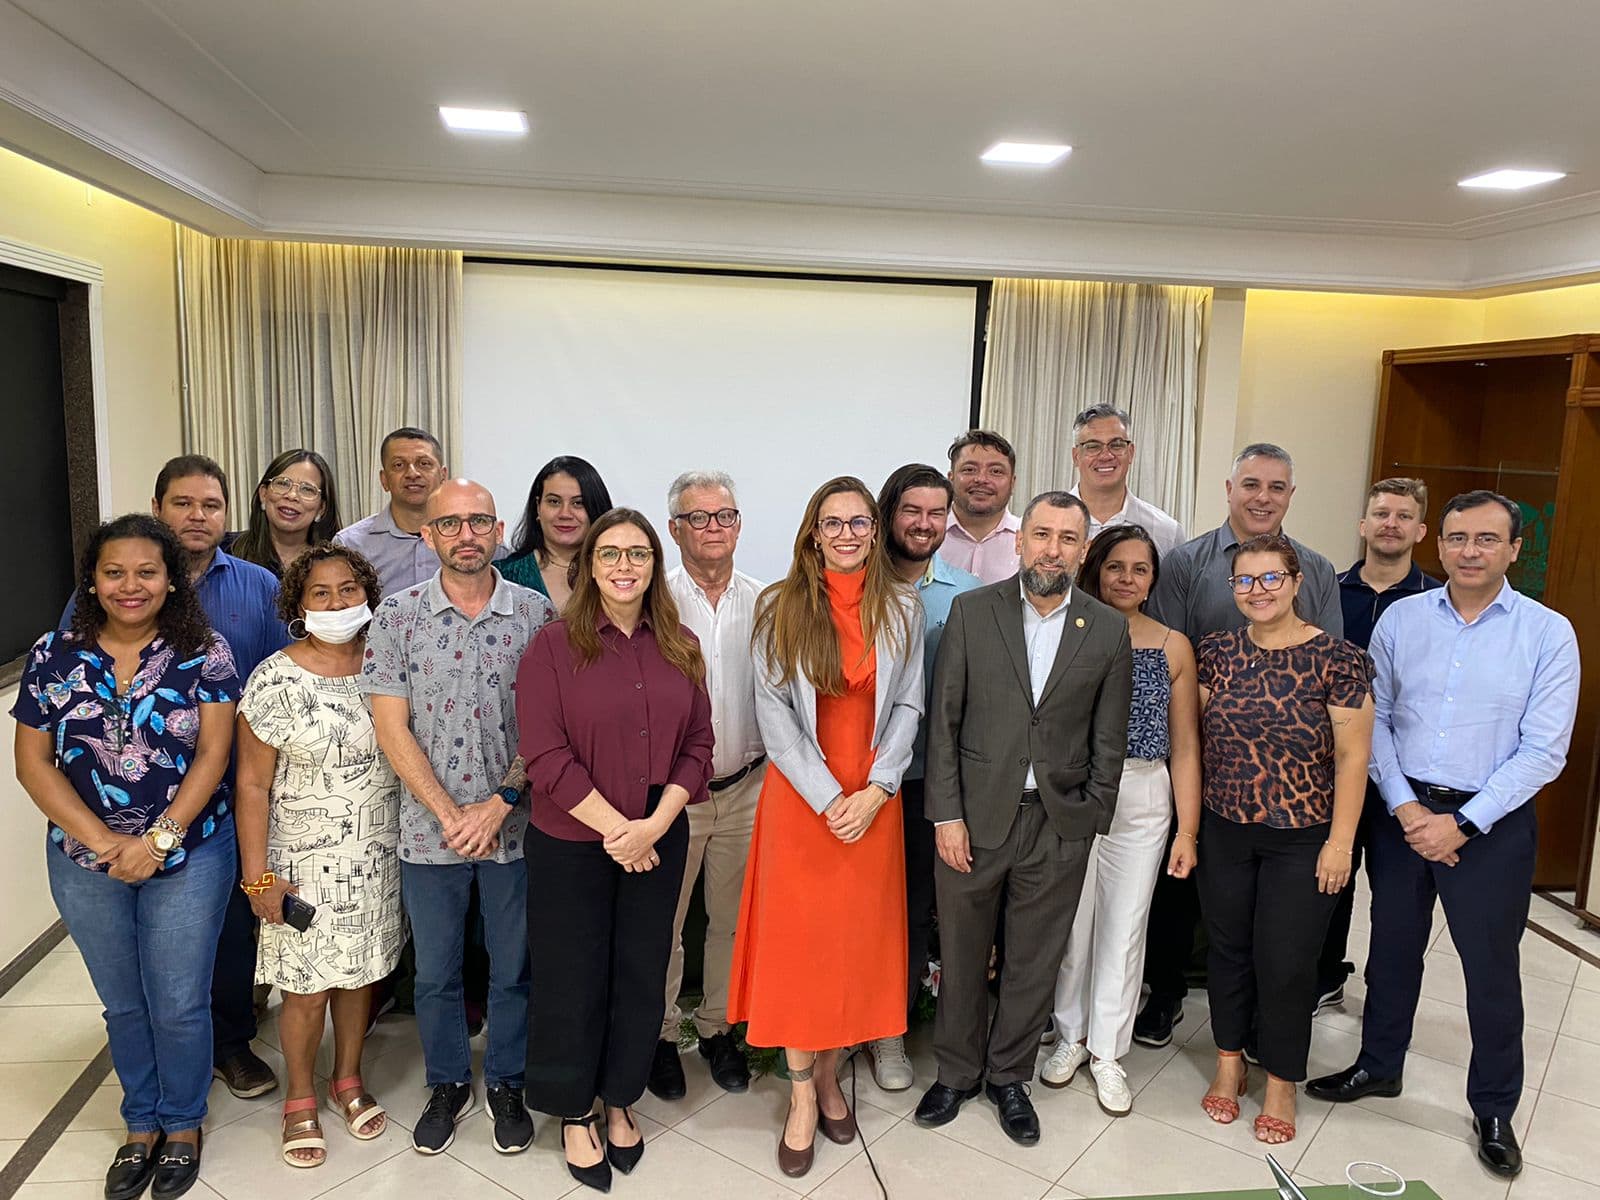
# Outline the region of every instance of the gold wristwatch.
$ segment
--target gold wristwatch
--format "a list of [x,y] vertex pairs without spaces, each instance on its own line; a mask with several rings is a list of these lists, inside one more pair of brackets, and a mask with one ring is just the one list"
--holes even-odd
[[147,830],[144,837],[154,854],[163,860],[181,845],[181,838],[175,835],[169,830],[158,826]]

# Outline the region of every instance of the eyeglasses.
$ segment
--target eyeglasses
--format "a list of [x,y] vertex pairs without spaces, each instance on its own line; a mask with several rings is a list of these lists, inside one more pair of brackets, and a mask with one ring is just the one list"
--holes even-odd
[[1228,581],[1234,592],[1239,595],[1249,594],[1255,587],[1258,582],[1264,591],[1273,592],[1280,590],[1293,573],[1289,572],[1271,571],[1256,575],[1245,574],[1229,576]]
[[269,494],[278,498],[286,498],[292,494],[300,499],[311,502],[319,500],[322,494],[322,488],[308,482],[298,481],[286,476],[279,476],[268,481],[266,485]]
[[1108,441],[1090,440],[1077,443],[1077,447],[1085,456],[1096,457],[1107,450],[1119,456],[1126,452],[1133,444],[1130,439],[1116,438]]
[[653,548],[646,546],[633,546],[625,549],[613,546],[606,546],[595,549],[595,559],[605,566],[616,566],[625,554],[630,565],[642,567],[650,563],[654,553]]
[[1479,549],[1492,552],[1506,544],[1506,539],[1495,533],[1481,533],[1470,537],[1464,533],[1444,534],[1441,539],[1446,548],[1455,551],[1464,550],[1469,542]]
[[452,538],[460,534],[463,524],[467,525],[474,534],[487,535],[494,529],[498,519],[494,514],[474,513],[465,517],[454,515],[441,516],[428,523],[438,536]]
[[822,518],[818,523],[818,529],[830,540],[839,538],[847,529],[858,537],[865,537],[874,529],[876,522],[873,518],[865,516],[857,516],[848,521],[835,517]]
[[687,521],[690,526],[697,530],[705,530],[713,520],[721,528],[730,528],[738,522],[741,513],[735,508],[723,508],[715,511],[697,510],[676,514],[674,519]]

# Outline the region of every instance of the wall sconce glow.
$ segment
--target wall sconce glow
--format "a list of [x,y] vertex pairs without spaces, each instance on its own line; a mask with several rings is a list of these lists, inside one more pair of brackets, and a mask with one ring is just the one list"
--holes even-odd
[[528,132],[529,124],[526,112],[511,110],[479,109],[445,106],[439,106],[439,113],[445,125],[453,131],[510,134],[524,134]]
[[1001,141],[996,143],[981,154],[981,161],[991,165],[1051,166],[1066,157],[1073,149],[1068,145]]
[[1518,190],[1551,182],[1565,177],[1566,172],[1503,168],[1461,180],[1458,187],[1503,190]]

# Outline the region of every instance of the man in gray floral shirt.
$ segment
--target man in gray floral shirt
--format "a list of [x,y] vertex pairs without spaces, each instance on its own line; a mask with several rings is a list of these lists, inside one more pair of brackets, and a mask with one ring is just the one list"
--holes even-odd
[[369,629],[362,687],[370,695],[379,743],[401,780],[401,884],[416,954],[415,1006],[431,1096],[413,1131],[415,1149],[437,1155],[452,1143],[457,1122],[472,1110],[471,1068],[462,980],[465,920],[472,888],[477,888],[490,964],[487,1048],[484,1073],[496,1149],[505,1154],[526,1149],[535,1132],[523,1100],[529,978],[526,937],[526,875],[521,861],[528,814],[517,787],[502,784],[520,779],[514,683],[523,651],[553,611],[544,596],[503,579],[491,563],[504,532],[489,491],[468,480],[442,484],[429,501],[422,536],[440,557],[440,570],[428,580],[384,599]]

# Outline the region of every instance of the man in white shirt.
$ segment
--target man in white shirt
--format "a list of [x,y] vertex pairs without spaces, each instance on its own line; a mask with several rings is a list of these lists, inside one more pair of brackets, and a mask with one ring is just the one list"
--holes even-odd
[[705,868],[704,896],[708,919],[703,956],[703,999],[693,1014],[701,1055],[707,1059],[714,1082],[728,1092],[744,1092],[749,1086],[748,1066],[726,1017],[733,944],[758,797],[764,776],[765,756],[755,715],[755,676],[751,640],[755,602],[763,585],[733,567],[741,525],[733,480],[723,472],[697,471],[679,475],[668,491],[669,534],[679,548],[683,564],[667,576],[683,622],[697,637],[705,660],[715,739],[709,802],[689,806],[690,844],[674,926],[672,954],[666,982],[666,1013],[647,1085],[661,1099],[679,1099],[687,1090],[677,1043],[682,1015],[677,1003],[684,973],[683,926],[698,874]]
[[1089,537],[1091,541],[1106,527],[1129,523],[1142,526],[1151,536],[1163,558],[1186,540],[1182,526],[1167,513],[1132,494],[1126,482],[1136,454],[1128,413],[1104,403],[1082,411],[1074,420],[1071,456],[1079,481],[1070,491],[1084,501],[1090,513]]
[[938,554],[948,564],[978,577],[986,585],[1012,577],[1018,570],[1016,539],[1021,524],[1008,508],[1015,484],[1015,451],[1002,435],[989,430],[969,430],[954,441],[948,451],[954,495],[947,521],[947,536]]

